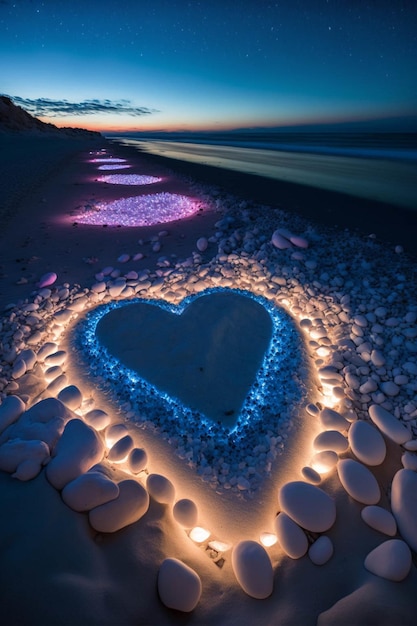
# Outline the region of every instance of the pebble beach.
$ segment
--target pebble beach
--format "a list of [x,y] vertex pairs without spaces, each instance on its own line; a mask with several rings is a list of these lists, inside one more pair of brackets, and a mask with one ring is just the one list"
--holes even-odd
[[[68,153],[44,160],[48,177],[34,179],[20,198],[11,179],[4,204],[9,218],[2,236],[0,418],[2,609],[6,624],[179,624],[240,623],[285,624],[414,624],[416,611],[414,557],[417,550],[417,311],[415,252],[379,239],[371,229],[366,236],[309,220],[297,213],[236,196],[220,186],[199,182],[114,141],[68,145]],[[26,146],[31,161],[36,160],[36,146]]]

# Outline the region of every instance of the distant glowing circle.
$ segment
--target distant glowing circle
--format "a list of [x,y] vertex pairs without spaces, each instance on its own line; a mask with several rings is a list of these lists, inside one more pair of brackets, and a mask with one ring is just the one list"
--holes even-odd
[[100,203],[74,218],[80,224],[136,227],[141,226],[150,226],[156,224],[169,222],[189,217],[197,212],[201,208],[201,203],[186,196],[168,193],[160,193],[156,194],[149,194],[119,199],[108,203]]
[[106,157],[102,157],[104,158],[97,158],[91,159],[90,163],[91,162],[95,162],[108,163],[110,162],[115,163],[122,163],[126,162],[126,159],[120,158]]
[[100,176],[97,180],[104,183],[120,185],[146,185],[156,183],[161,181],[162,179],[154,176],[140,175],[130,174],[132,175],[115,174],[106,175]]
[[120,164],[103,164],[105,165],[101,165],[97,168],[100,170],[116,170],[129,168],[132,166],[125,164],[126,165]]

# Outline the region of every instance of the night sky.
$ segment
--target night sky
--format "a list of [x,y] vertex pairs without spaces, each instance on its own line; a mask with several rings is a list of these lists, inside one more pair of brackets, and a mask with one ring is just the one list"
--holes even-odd
[[83,0],[79,2],[22,0],[0,0],[0,92],[42,119],[61,125],[72,125],[100,129],[217,129],[262,126],[271,126],[409,115],[417,111],[417,0],[285,0],[274,2],[259,0],[212,0],[202,1],[154,0]]

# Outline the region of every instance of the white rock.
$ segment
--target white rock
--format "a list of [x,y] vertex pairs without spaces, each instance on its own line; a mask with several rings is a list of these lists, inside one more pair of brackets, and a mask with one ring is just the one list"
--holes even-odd
[[196,504],[191,500],[186,498],[177,501],[173,508],[173,514],[174,518],[179,524],[185,528],[191,528],[197,525],[198,521],[198,509]]
[[147,511],[149,507],[149,496],[145,488],[139,483],[131,478],[118,483],[119,490],[119,494],[117,498],[90,510],[89,515],[89,520],[90,524],[96,531],[108,533],[117,531],[139,520]]
[[330,560],[333,555],[334,550],[332,542],[328,536],[322,535],[313,543],[309,549],[308,554],[311,561],[316,565],[323,565]]
[[24,402],[18,396],[10,395],[5,398],[0,406],[0,434],[10,425],[18,420],[19,418],[25,410],[26,406]]
[[26,373],[27,369],[25,361],[19,358],[14,362],[11,374],[13,379],[15,379],[15,380],[20,378]]
[[373,364],[377,367],[382,367],[385,363],[385,359],[381,351],[376,349],[373,349],[371,353],[371,360]]
[[406,451],[401,457],[401,461],[403,466],[405,469],[409,469],[415,471],[417,471],[417,454],[414,454],[408,451]]
[[41,289],[45,287],[47,287],[55,283],[57,279],[57,274],[53,272],[48,272],[41,277],[38,285],[39,289]]
[[395,475],[392,483],[391,494],[391,509],[397,523],[398,529],[402,537],[407,543],[413,551],[417,551],[417,526],[416,522],[417,516],[417,473],[408,469],[401,469]]
[[273,233],[272,238],[272,244],[277,248],[281,250],[287,249],[292,247],[292,245],[290,241],[279,233],[278,230]]
[[193,611],[197,605],[201,597],[202,587],[201,581],[197,573],[191,568],[179,560],[174,558],[169,558],[164,560],[159,570],[157,584],[159,597],[162,603],[168,608],[187,613]]
[[275,519],[275,531],[281,546],[285,553],[292,559],[298,559],[305,555],[308,549],[308,540],[303,530],[285,513],[281,512]]
[[37,357],[35,353],[32,349],[25,349],[20,352],[19,357],[21,359],[25,362],[27,370],[31,370],[34,366],[37,360]]
[[326,473],[332,470],[336,465],[338,461],[338,457],[337,453],[331,450],[324,450],[314,454],[311,460],[311,466],[315,469],[320,473]]
[[45,442],[38,440],[31,440],[11,439],[0,446],[0,469],[12,474],[13,477],[23,481],[30,480],[38,475],[44,465],[49,461],[50,453],[48,446]]
[[99,431],[104,430],[110,423],[111,419],[109,415],[104,411],[100,409],[94,409],[85,414],[84,418],[88,425]]
[[336,509],[334,500],[326,493],[317,486],[300,481],[294,481],[286,484],[280,489],[278,498],[280,509],[288,515],[300,526],[305,529],[315,532],[323,532],[327,530],[334,524],[336,517]]
[[60,490],[67,484],[88,470],[94,465],[102,460],[104,452],[104,446],[101,440],[94,430],[87,425],[80,419],[73,419],[68,422],[59,441],[56,446],[54,452],[54,456],[46,468],[46,475],[49,481],[56,489]]
[[84,512],[117,498],[119,494],[119,487],[101,472],[89,471],[67,484],[62,491],[62,498],[67,505],[74,510],[80,512]]
[[393,415],[381,406],[374,404],[369,407],[369,414],[372,420],[375,424],[385,435],[396,443],[402,444],[410,440],[412,436],[409,430]]
[[338,462],[337,467],[339,478],[346,492],[354,499],[364,504],[371,505],[376,504],[380,499],[381,495],[378,483],[369,469],[357,461],[350,459],[343,459]]
[[121,439],[113,445],[108,454],[107,458],[109,462],[121,462],[127,459],[130,452],[134,446],[134,441],[130,435],[127,435]]
[[364,564],[366,569],[372,573],[382,578],[392,581],[399,582],[405,579],[410,571],[412,563],[412,557],[411,552],[408,546],[404,541],[397,539],[391,539],[378,546],[367,555]]
[[386,444],[380,432],[372,425],[362,420],[359,420],[352,424],[349,430],[348,437],[349,443],[352,451],[359,461],[367,465],[374,466],[380,465],[384,461],[386,454]]
[[60,391],[58,395],[58,399],[66,405],[66,406],[72,410],[76,410],[81,406],[83,399],[82,393],[77,386],[73,385],[69,385]]
[[325,430],[333,430],[344,431],[349,429],[350,424],[341,414],[334,410],[329,408],[324,408],[320,413],[320,420],[322,425]]
[[264,599],[270,596],[273,590],[273,570],[270,558],[263,546],[255,541],[246,540],[240,542],[234,546],[232,553],[232,567],[236,578],[245,593],[254,598],[259,599]]
[[130,452],[128,458],[128,464],[129,468],[132,473],[137,474],[145,469],[147,465],[148,461],[148,456],[145,450],[141,448],[133,448]]
[[346,451],[349,446],[348,439],[337,430],[328,430],[321,433],[314,439],[313,444],[314,449],[319,452],[320,451],[331,450],[338,453]]
[[380,532],[390,536],[395,536],[397,532],[397,525],[394,516],[388,511],[382,507],[373,505],[374,506],[367,506],[362,509],[361,514],[362,519],[372,528]]
[[60,350],[47,356],[44,360],[45,363],[48,367],[53,366],[60,366],[64,364],[67,358],[67,352],[63,350]]
[[203,237],[202,237],[198,239],[196,244],[197,248],[200,252],[204,252],[206,250],[208,246],[208,242],[207,238]]
[[295,235],[291,235],[290,238],[290,242],[297,247],[304,248],[308,248],[308,241],[304,238],[300,236]]
[[55,352],[58,350],[58,345],[54,342],[47,342],[40,348],[37,354],[37,359],[39,362],[43,362],[46,357]]
[[107,427],[105,431],[105,437],[107,445],[110,447],[125,436],[129,434],[128,430],[124,424],[120,423],[115,423],[117,424],[112,424]]
[[303,478],[313,484],[319,484],[321,481],[321,477],[319,473],[315,470],[308,466],[304,466],[301,471]]
[[146,486],[151,497],[156,501],[163,504],[170,504],[174,501],[175,497],[175,488],[171,481],[167,478],[161,475],[157,474],[151,474],[147,477]]

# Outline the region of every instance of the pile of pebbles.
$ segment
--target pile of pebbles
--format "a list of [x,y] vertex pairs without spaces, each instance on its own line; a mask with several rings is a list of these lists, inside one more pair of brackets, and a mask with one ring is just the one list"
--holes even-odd
[[[236,445],[236,459],[216,455],[216,440],[208,456],[206,431],[193,424],[193,431],[180,439],[161,415],[157,424],[136,399],[121,406],[126,421],[154,430],[169,441],[177,453],[217,491],[230,490],[247,499],[270,473],[273,463],[285,448],[286,439],[292,435],[294,411],[302,412],[306,420],[316,419],[319,432],[314,442],[315,458],[300,471],[303,479],[285,484],[279,492],[280,512],[275,523],[280,544],[292,559],[308,554],[313,562],[323,565],[333,552],[325,533],[337,519],[333,501],[319,486],[323,476],[335,471],[349,496],[364,505],[362,520],[392,538],[399,529],[402,539],[387,539],[366,557],[365,566],[374,573],[390,580],[403,580],[411,566],[410,548],[416,551],[417,471],[417,302],[410,287],[415,279],[415,267],[405,256],[381,247],[372,237],[362,240],[349,233],[323,232],[270,207],[253,207],[217,191],[200,189],[200,194],[224,212],[213,233],[198,239],[194,253],[186,259],[160,256],[155,271],[115,267],[103,269],[90,289],[53,283],[38,289],[23,304],[8,306],[1,321],[0,422],[0,467],[23,480],[31,479],[45,464],[48,478],[63,493],[70,483],[92,472],[101,486],[109,479],[119,490],[105,485],[102,492],[120,497],[120,483],[126,482],[126,502],[139,499],[141,515],[147,511],[149,492],[135,477],[112,481],[107,474],[113,463],[110,447],[88,421],[100,418],[100,409],[68,379],[65,364],[73,356],[68,350],[68,329],[88,311],[113,301],[127,302],[134,298],[163,300],[175,305],[208,289],[239,289],[253,294],[286,311],[300,331],[300,354],[286,354],[285,366],[296,381],[297,394],[289,387],[281,418],[268,420],[262,433],[253,429],[242,450]],[[262,546],[238,545],[233,560],[237,579],[249,595],[266,598],[271,592],[271,571]],[[385,462],[385,441],[389,438],[402,448],[402,468],[392,478],[391,512],[378,506],[381,494],[371,469]],[[74,439],[69,429],[93,429],[93,455],[80,453],[77,469],[68,470],[66,457]],[[40,411],[39,404],[56,398],[63,406],[62,415]],[[116,462],[127,462],[133,449],[141,449],[129,441],[120,452],[112,451]],[[106,389],[105,372],[98,368],[90,383]],[[119,256],[119,265],[134,262],[136,250]],[[112,516],[97,515],[96,528],[101,530]],[[250,572],[254,562],[258,580],[264,581],[260,589]],[[163,236],[156,241],[155,253],[163,252]],[[189,575],[198,597],[201,589],[193,576]],[[117,531],[120,523],[111,521],[110,528]],[[115,517],[130,508],[123,504]],[[175,563],[164,567],[176,572]],[[312,541],[310,533],[320,533]],[[105,471],[98,466],[105,460]]]

